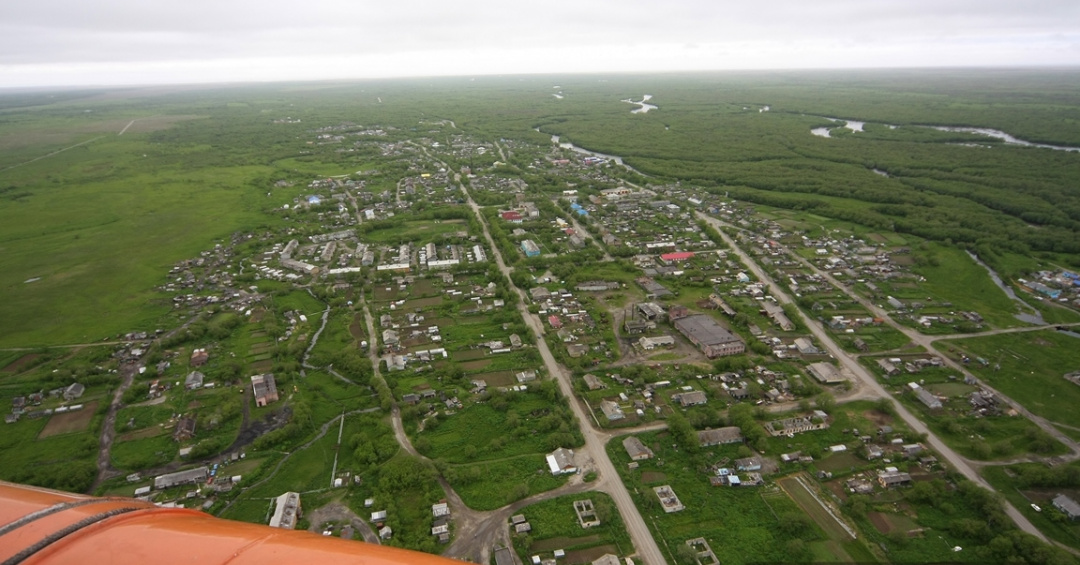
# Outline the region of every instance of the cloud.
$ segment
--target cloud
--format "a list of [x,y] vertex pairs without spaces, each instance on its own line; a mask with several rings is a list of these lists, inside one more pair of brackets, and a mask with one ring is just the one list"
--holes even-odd
[[[0,86],[17,85],[30,78],[51,76],[50,85],[91,75],[102,81],[136,82],[143,76],[166,77],[169,64],[186,80],[211,80],[231,65],[236,76],[271,75],[274,66],[278,75],[261,80],[355,76],[417,75],[448,68],[467,73],[656,70],[685,70],[709,68],[888,66],[1027,64],[1080,64],[1075,47],[1080,38],[1080,2],[1053,0],[877,0],[777,0],[768,4],[686,0],[658,3],[653,0],[563,0],[509,4],[492,0],[368,2],[311,0],[298,3],[279,0],[193,0],[169,3],[122,0],[46,0],[6,5],[0,27]],[[311,77],[313,68],[328,75]]]

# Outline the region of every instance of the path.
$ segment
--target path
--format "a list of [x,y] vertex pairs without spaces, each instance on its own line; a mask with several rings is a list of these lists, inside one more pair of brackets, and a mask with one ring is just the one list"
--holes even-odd
[[102,135],[52,152],[41,156],[0,169],[0,172],[2,172],[47,158],[77,147],[96,141],[107,136]]

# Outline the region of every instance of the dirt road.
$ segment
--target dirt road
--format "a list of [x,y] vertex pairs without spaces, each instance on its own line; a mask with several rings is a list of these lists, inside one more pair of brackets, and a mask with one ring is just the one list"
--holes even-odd
[[[859,380],[877,398],[888,398],[893,404],[897,414],[915,432],[926,435],[928,444],[951,465],[968,479],[991,491],[995,491],[976,471],[968,461],[954,451],[929,430],[927,426],[903,405],[892,400],[890,396],[875,378],[853,357],[838,347],[818,321],[812,319],[799,309],[799,315],[803,322],[840,364]],[[772,295],[782,304],[793,304],[792,299],[750,258],[722,228],[727,224],[700,212],[696,212],[699,218],[704,220],[715,228],[733,251],[761,282],[767,284]],[[1003,500],[1004,510],[1022,530],[1047,542],[1046,537],[1008,501]]]

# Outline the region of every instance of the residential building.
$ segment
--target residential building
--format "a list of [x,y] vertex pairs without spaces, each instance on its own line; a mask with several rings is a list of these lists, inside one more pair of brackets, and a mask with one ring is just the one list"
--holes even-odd
[[707,403],[707,397],[703,391],[692,391],[691,392],[687,392],[676,395],[678,401],[684,408],[692,406],[703,405]]
[[639,438],[635,436],[626,437],[622,442],[625,450],[632,460],[638,461],[652,458],[654,454],[652,450],[643,444]]
[[85,386],[79,383],[74,383],[65,388],[63,395],[64,399],[68,401],[74,400],[79,398],[85,393]]
[[588,389],[591,391],[607,388],[601,380],[595,375],[591,373],[584,375],[583,379]]
[[265,374],[261,375],[256,375],[251,377],[251,381],[255,399],[256,405],[262,407],[279,400],[279,398],[273,374]]
[[623,419],[625,416],[622,410],[617,403],[609,400],[603,400],[600,405],[601,410],[609,421],[613,421]]
[[662,336],[650,337],[643,337],[639,339],[638,343],[641,348],[646,351],[650,351],[658,347],[670,347],[675,345],[675,338],[667,334]]
[[574,451],[566,448],[558,448],[546,457],[549,468],[552,475],[573,474],[578,471],[574,463]]
[[701,447],[706,447],[715,445],[737,443],[743,441],[743,437],[740,428],[735,426],[729,426],[716,429],[703,430],[698,432],[699,443]]
[[302,511],[301,506],[299,493],[293,492],[287,492],[276,498],[276,507],[273,515],[269,523],[271,527],[286,529],[294,529]]
[[527,257],[536,257],[540,255],[540,249],[538,245],[532,240],[525,240],[521,242],[521,248],[526,256]]

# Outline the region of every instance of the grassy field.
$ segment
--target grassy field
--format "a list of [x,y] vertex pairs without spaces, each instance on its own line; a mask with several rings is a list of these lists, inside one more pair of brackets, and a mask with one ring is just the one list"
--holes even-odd
[[477,463],[447,466],[444,475],[464,501],[466,505],[475,510],[494,510],[524,497],[554,489],[566,483],[566,476],[555,477],[551,475],[546,463],[545,455],[535,454]]
[[551,444],[563,436],[570,436],[568,416],[553,409],[549,402],[535,392],[505,394],[505,408],[501,411],[493,406],[494,402],[472,404],[435,424],[429,420],[415,442],[426,456],[454,463],[494,460],[522,455],[546,453],[559,446]]
[[[547,559],[554,549],[565,549],[567,564],[584,564],[598,558],[604,553],[611,553],[622,558],[633,552],[633,546],[612,500],[607,494],[594,492],[560,497],[525,507],[521,512],[533,529],[527,534],[512,534],[515,549],[523,563],[528,563],[531,556],[538,554]],[[580,524],[574,509],[574,502],[580,500],[590,500],[601,524],[584,529]],[[599,554],[593,555],[589,548],[595,549]]]
[[[939,342],[935,343],[938,350],[955,357],[953,350],[965,352],[972,360],[966,367],[978,377],[1033,412],[1051,421],[1080,428],[1080,414],[1074,408],[1080,404],[1080,386],[1062,378],[1065,374],[1076,370],[1080,365],[1080,339],[1056,331],[1040,331]],[[985,359],[988,364],[984,367],[976,358]]]

